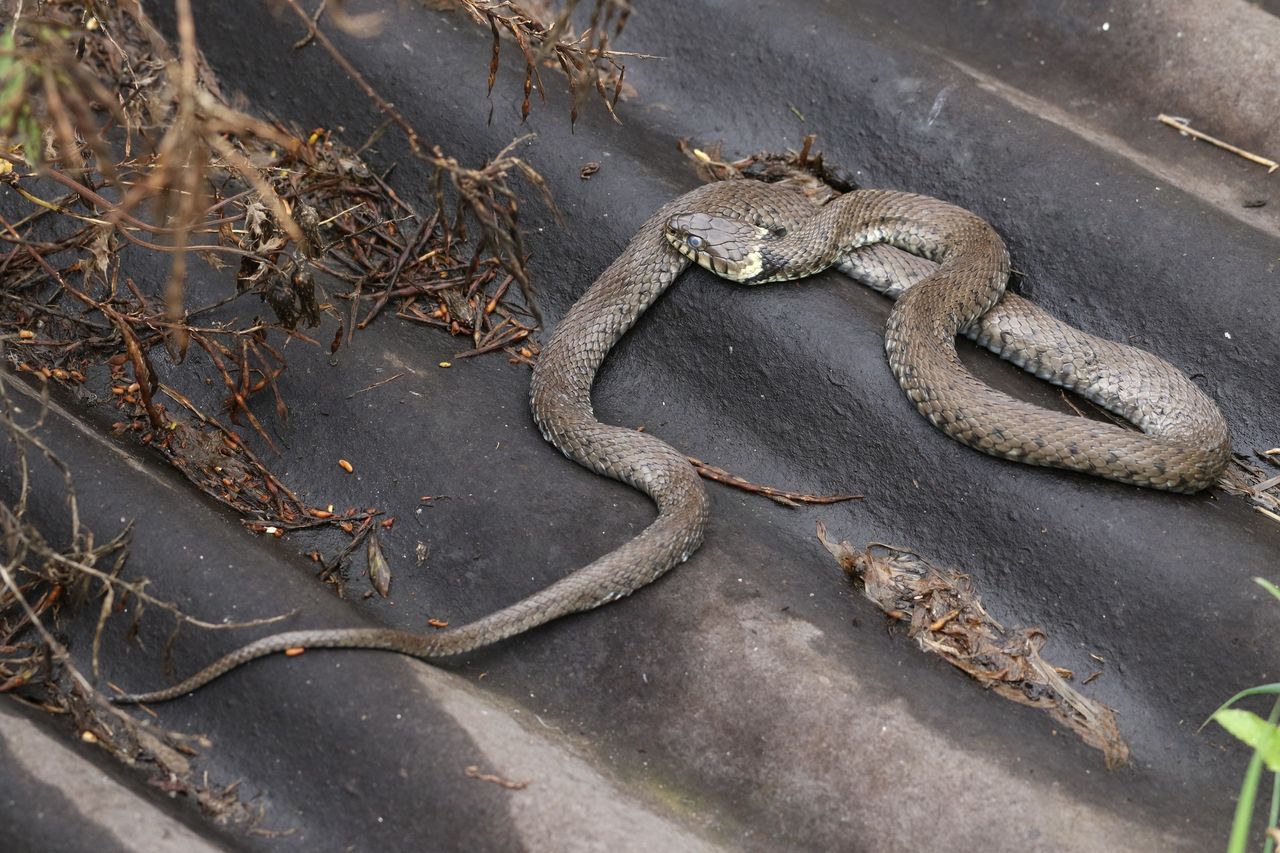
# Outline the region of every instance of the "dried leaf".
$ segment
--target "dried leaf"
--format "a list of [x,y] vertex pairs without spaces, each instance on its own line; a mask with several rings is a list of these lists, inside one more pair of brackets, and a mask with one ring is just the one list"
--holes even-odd
[[1077,733],[1086,743],[1102,751],[1108,769],[1128,763],[1129,748],[1119,731],[1113,709],[1084,696],[1067,684],[1060,671],[1039,655],[1048,638],[1040,628],[1007,629],[987,614],[967,575],[937,568],[909,550],[872,543],[859,552],[844,541],[835,543],[827,539],[824,525],[818,523],[818,538],[852,579],[861,580],[866,597],[892,618],[909,624],[908,634],[925,651],[935,653],[979,682],[982,686],[1011,701],[1042,709]]
[[371,531],[368,536],[367,549],[367,558],[370,582],[377,593],[384,598],[388,597],[391,583],[391,569],[383,554],[378,535],[375,531]]

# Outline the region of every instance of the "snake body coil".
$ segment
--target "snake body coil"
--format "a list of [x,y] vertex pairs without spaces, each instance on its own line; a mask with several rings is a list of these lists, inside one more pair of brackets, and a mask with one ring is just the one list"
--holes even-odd
[[[256,658],[294,648],[357,648],[387,650],[427,660],[459,654],[500,641],[567,614],[587,610],[628,595],[682,562],[701,544],[708,515],[708,498],[697,474],[682,454],[651,435],[597,422],[590,401],[591,386],[607,353],[688,264],[683,252],[721,273],[730,269],[724,255],[757,253],[755,279],[800,277],[830,264],[898,299],[889,324],[887,348],[894,373],[922,413],[955,438],[990,453],[1037,464],[1070,468],[1158,488],[1193,491],[1213,482],[1230,453],[1226,427],[1215,406],[1177,370],[1148,353],[1086,336],[1011,295],[1000,299],[1009,262],[999,236],[980,218],[939,201],[909,194],[868,191],[848,194],[820,210],[795,190],[742,180],[702,186],[667,204],[647,221],[629,245],[567,313],[544,349],[531,381],[531,409],[543,436],[575,462],[646,492],[659,508],[656,520],[630,542],[527,598],[461,627],[427,635],[384,628],[298,630],[269,636],[239,648],[169,689],[115,697],[117,703],[160,702],[181,696]],[[1050,413],[995,392],[965,372],[955,357],[954,336],[964,332],[1035,374],[1074,389],[1132,421],[1151,435]],[[690,234],[671,227],[693,213],[711,227],[690,244]],[[739,228],[745,224],[754,236],[767,236],[767,250],[745,248]],[[882,240],[940,262],[937,266],[882,245],[866,245]],[[698,257],[699,245],[723,240],[719,255]]]
[[[1229,431],[1217,406],[1179,370],[1146,351],[1094,337],[1060,322],[1024,299],[1003,292],[1010,266],[1003,242],[986,222],[967,211],[929,197],[883,190],[860,190],[840,196],[784,235],[759,224],[705,212],[678,215],[667,222],[668,239],[685,255],[721,276],[750,284],[801,278],[832,265],[897,299],[888,322],[885,347],[892,372],[920,412],[951,437],[985,453],[1030,464],[1074,470],[1137,485],[1178,492],[1196,492],[1216,481],[1230,457]],[[1072,390],[1134,424],[1140,431],[1061,414],[1018,400],[985,385],[961,365],[954,341],[962,333],[1035,375]]]

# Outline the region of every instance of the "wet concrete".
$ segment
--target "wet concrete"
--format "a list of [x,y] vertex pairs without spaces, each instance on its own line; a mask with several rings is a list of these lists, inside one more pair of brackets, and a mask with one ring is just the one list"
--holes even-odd
[[[1262,640],[1276,613],[1248,579],[1274,572],[1280,528],[1229,495],[1170,496],[987,458],[953,443],[917,416],[884,366],[882,329],[889,303],[831,273],[803,283],[742,290],[693,271],[645,317],[606,365],[595,399],[604,421],[643,425],[679,448],[750,478],[808,492],[865,492],[865,502],[796,512],[716,487],[709,540],[688,564],[634,597],[436,668],[378,653],[317,653],[256,664],[161,710],[165,724],[209,733],[216,745],[200,759],[215,780],[239,779],[285,837],[235,839],[235,846],[304,849],[457,847],[561,849],[688,847],[909,850],[938,842],[989,850],[1205,850],[1222,843],[1246,754],[1200,721],[1238,688],[1274,679],[1274,650]],[[1235,208],[1232,195],[1271,192],[1266,176],[1148,121],[1170,92],[1186,96],[1172,111],[1215,117],[1244,144],[1270,144],[1274,131],[1242,92],[1232,125],[1214,93],[1246,88],[1240,65],[1275,80],[1269,59],[1194,53],[1191,69],[1162,75],[1158,36],[1171,26],[1204,38],[1244,16],[1252,39],[1273,33],[1276,21],[1248,3],[1227,4],[1232,14],[1103,16],[1110,36],[1125,27],[1124,50],[1105,50],[1095,5],[1039,4],[1001,19],[983,4],[779,3],[707,3],[638,10],[623,46],[668,57],[628,65],[638,96],[621,107],[622,127],[591,106],[570,134],[565,98],[553,92],[528,121],[539,137],[519,149],[547,178],[566,224],[526,204],[535,275],[548,323],[554,323],[655,207],[696,183],[673,140],[724,141],[728,153],[798,145],[805,132],[866,184],[935,194],[985,215],[1008,240],[1022,293],[1083,328],[1150,348],[1187,370],[1221,403],[1241,450],[1278,444],[1275,350],[1280,248],[1273,208]],[[526,415],[527,372],[495,357],[436,368],[460,343],[385,319],[330,361],[324,352],[291,347],[284,388],[293,416],[271,427],[286,448],[274,465],[302,495],[385,507],[402,518],[384,543],[396,569],[392,602],[332,599],[290,542],[258,541],[165,469],[108,436],[103,417],[67,400],[50,424],[51,441],[80,474],[89,523],[112,531],[123,515],[140,519],[130,570],[151,577],[157,591],[214,620],[301,609],[290,625],[384,624],[420,630],[429,615],[460,623],[535,589],[634,535],[652,515],[644,498],[569,464],[541,440]],[[996,619],[1046,628],[1049,660],[1084,674],[1107,662],[1087,692],[1117,709],[1135,766],[1107,773],[1098,754],[1036,712],[1002,702],[886,629],[812,535],[819,518],[840,538],[893,542],[970,573]],[[404,7],[380,38],[339,40],[365,73],[429,136],[465,162],[480,162],[520,132],[517,70],[499,73],[492,126],[483,98],[488,36],[455,17]],[[202,43],[224,83],[280,117],[362,138],[379,120],[317,50],[288,51],[300,28],[255,7],[231,17],[197,3]],[[151,623],[146,648],[107,656],[106,674],[130,689],[162,683],[159,653],[169,626]],[[245,637],[186,632],[175,662],[185,672]],[[194,808],[158,798],[138,777],[118,776],[118,783],[199,832]],[[973,353],[991,381],[1053,404],[1044,388]],[[422,176],[388,134],[378,155],[408,187]],[[463,775],[470,764],[532,784],[510,792]],[[217,294],[231,285],[201,268],[192,289]],[[405,377],[348,401],[347,394],[399,371]],[[60,785],[58,773],[23,772],[30,784]],[[428,564],[414,568],[416,542],[429,544]],[[589,183],[577,176],[586,161],[603,163]],[[451,496],[419,510],[420,494]],[[690,22],[716,20],[715,38]]]

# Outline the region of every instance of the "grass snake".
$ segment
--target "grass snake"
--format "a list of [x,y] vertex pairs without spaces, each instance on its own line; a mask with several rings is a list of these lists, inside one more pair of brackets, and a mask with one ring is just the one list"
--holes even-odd
[[[1173,366],[1146,352],[1090,336],[1052,318],[1032,304],[1004,291],[1010,263],[1003,242],[986,221],[931,197],[867,189],[846,194],[818,209],[798,190],[748,180],[705,184],[661,207],[562,319],[544,349],[531,379],[532,416],[546,439],[577,463],[643,491],[657,504],[658,517],[634,539],[536,593],[471,623],[436,633],[421,634],[382,627],[299,630],[270,635],[235,650],[171,688],[113,698],[119,704],[175,699],[256,658],[296,648],[357,648],[387,650],[427,660],[457,655],[500,641],[562,616],[591,609],[628,595],[684,561],[701,544],[710,506],[700,478],[683,454],[649,434],[601,423],[594,416],[590,389],[608,352],[693,259],[720,275],[753,283],[802,277],[830,265],[896,299],[885,344],[892,371],[916,407],[947,434],[986,453],[1035,464],[1067,468],[1145,486],[1187,492],[1205,488],[1218,477],[1231,452],[1225,422],[1214,403]],[[955,335],[963,333],[1041,378],[1063,385],[1134,423],[1142,432],[1048,411],[1009,397],[976,380],[957,360]]]

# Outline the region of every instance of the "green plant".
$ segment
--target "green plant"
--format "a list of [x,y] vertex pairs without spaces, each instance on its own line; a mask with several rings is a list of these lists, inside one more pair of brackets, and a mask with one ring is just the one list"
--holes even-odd
[[[1245,853],[1264,765],[1273,774],[1271,803],[1268,821],[1268,832],[1263,849],[1264,853],[1272,853],[1275,846],[1274,828],[1280,818],[1280,724],[1280,698],[1275,702],[1267,720],[1247,710],[1231,707],[1240,700],[1253,695],[1280,695],[1280,683],[1272,683],[1242,690],[1218,708],[1210,718],[1238,739],[1254,748],[1254,753],[1246,770],[1229,837],[1228,853]],[[1280,587],[1262,578],[1254,578],[1255,582],[1280,601]]]
[[39,160],[42,148],[40,127],[31,110],[27,89],[30,75],[28,65],[18,58],[14,46],[14,32],[0,33],[0,144],[12,145],[21,144],[33,164]]

